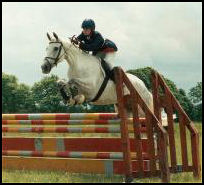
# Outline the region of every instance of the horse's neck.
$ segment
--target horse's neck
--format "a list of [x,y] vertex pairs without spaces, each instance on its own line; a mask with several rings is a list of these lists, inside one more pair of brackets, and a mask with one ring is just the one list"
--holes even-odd
[[94,76],[98,76],[100,73],[100,68],[99,61],[94,57],[87,54],[85,54],[80,50],[74,46],[73,45],[69,45],[67,44],[65,48],[66,50],[66,54],[65,59],[67,60],[69,67],[69,69],[68,74],[70,78],[74,78],[83,79],[91,77],[94,78]]

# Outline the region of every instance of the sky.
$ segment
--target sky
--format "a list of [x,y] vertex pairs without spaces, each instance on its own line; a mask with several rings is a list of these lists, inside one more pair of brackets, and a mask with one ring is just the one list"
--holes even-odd
[[[104,37],[114,41],[118,47],[118,51],[114,63],[115,66],[121,66],[124,70],[141,68],[149,66],[155,69],[176,84],[178,88],[181,88],[187,91],[196,85],[196,83],[202,81],[202,2],[162,2],[115,2],[54,2],[26,2],[4,2],[2,5],[2,71],[8,74],[13,74],[18,78],[20,83],[24,83],[28,85],[32,85],[46,76],[41,71],[41,64],[46,54],[45,50],[48,44],[46,33],[56,32],[59,37],[66,39],[73,35],[77,35],[81,33],[81,23],[86,18],[92,18],[96,24],[96,30],[100,32]],[[68,67],[65,61],[53,69],[51,73],[57,75],[61,78],[66,79]]]

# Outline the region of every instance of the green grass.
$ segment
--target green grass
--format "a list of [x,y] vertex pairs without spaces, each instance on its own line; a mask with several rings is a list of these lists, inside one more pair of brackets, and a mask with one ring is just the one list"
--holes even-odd
[[[89,174],[73,174],[61,171],[39,171],[17,170],[3,170],[2,173],[2,182],[5,183],[14,183],[12,182],[21,183],[75,183],[95,183],[99,182],[104,183],[112,183],[123,182],[123,176],[117,175],[112,176],[114,177],[107,177],[103,175]],[[198,180],[194,178],[192,173],[179,173],[177,174],[171,174],[171,181],[172,183],[185,182],[189,182],[200,183],[202,178]],[[181,157],[180,146],[179,131],[178,126],[179,125],[175,124],[175,134],[177,153],[177,159],[180,164],[181,162]],[[145,183],[152,183],[161,182],[160,178],[146,178],[142,179],[136,178],[138,179],[134,179],[134,182]],[[200,151],[201,163],[202,165],[202,124],[198,123],[194,123],[199,132],[200,136],[200,141],[199,143],[200,147]],[[189,133],[187,131],[187,143],[189,149],[190,147]],[[86,134],[87,137],[91,137],[96,136],[96,134]],[[102,136],[100,137],[106,136],[107,138],[107,134],[97,134],[97,136]],[[188,153],[190,159],[191,157],[190,150],[188,150]],[[79,136],[79,134],[71,134],[74,136]],[[189,160],[189,164],[191,164],[192,160]],[[67,136],[66,134],[62,134],[62,136]],[[118,134],[114,134],[115,137],[119,135]],[[109,137],[113,136],[113,135],[108,135],[108,138]]]
[[[3,170],[2,175],[2,182],[5,183],[10,183],[14,182],[19,183],[95,183],[99,182],[106,183],[111,183],[122,182],[124,181],[123,176],[117,175],[112,176],[114,177],[107,177],[103,175],[89,174],[77,174],[57,171],[37,171],[15,170]],[[192,173],[182,173],[178,174],[171,174],[171,181],[172,183],[179,182],[197,182],[197,183],[201,182],[201,180],[197,180],[193,177]],[[138,179],[134,179],[134,182],[148,183],[152,183],[161,182],[160,178],[146,178],[142,179],[136,178]]]

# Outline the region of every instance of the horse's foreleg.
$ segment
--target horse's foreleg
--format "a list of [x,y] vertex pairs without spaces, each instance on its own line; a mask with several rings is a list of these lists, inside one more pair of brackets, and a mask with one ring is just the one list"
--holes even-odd
[[[60,80],[57,82],[60,90],[60,92],[63,98],[64,103],[70,105],[70,106],[78,104],[80,104],[84,103],[85,99],[85,96],[83,94],[79,94],[79,90],[78,90],[76,81],[75,80],[71,80],[67,82],[64,80]],[[69,92],[69,95],[67,95],[66,90],[67,88]]]
[[73,99],[73,102],[76,106],[76,104],[80,104],[84,103],[85,99],[85,96],[83,94],[79,93],[79,88],[77,82],[75,80],[71,80],[70,82],[69,80],[70,87],[70,91],[72,95]]
[[81,104],[85,102],[85,95],[80,92],[80,85],[76,79],[73,79],[68,82],[70,86],[70,91],[72,95],[74,102],[75,100],[75,105],[77,104]]
[[67,104],[69,102],[71,97],[68,95],[67,94],[65,90],[67,85],[66,81],[64,80],[58,80],[57,83],[60,93],[63,99],[64,104]]
[[75,104],[81,104],[85,102],[85,96],[82,94],[78,94],[80,95],[76,95],[73,99],[75,100]]
[[63,99],[64,104],[72,105],[76,104],[75,100],[72,98],[73,96],[71,92],[69,94],[68,96],[66,90],[67,88],[70,92],[71,84],[70,83],[65,81],[66,80],[58,80],[57,82],[60,92],[61,95]]

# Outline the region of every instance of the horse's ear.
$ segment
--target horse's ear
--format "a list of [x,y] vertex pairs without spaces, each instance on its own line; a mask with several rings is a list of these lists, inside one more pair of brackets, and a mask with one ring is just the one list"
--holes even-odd
[[50,41],[51,41],[51,38],[48,32],[47,35],[47,36]]
[[53,35],[56,39],[57,41],[58,39],[58,37],[56,33],[54,32],[53,31]]

